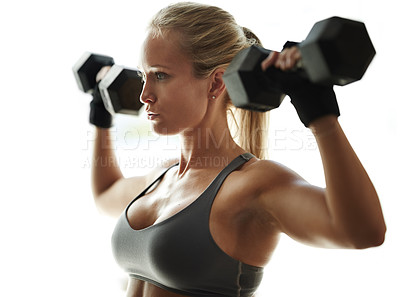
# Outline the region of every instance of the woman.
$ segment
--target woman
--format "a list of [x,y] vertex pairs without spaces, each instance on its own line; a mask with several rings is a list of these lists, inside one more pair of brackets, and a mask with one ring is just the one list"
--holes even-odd
[[[179,134],[181,141],[180,159],[143,177],[125,178],[113,161],[115,157],[106,123],[111,123],[111,116],[105,112],[98,95],[94,94],[91,112],[91,122],[98,126],[94,158],[110,161],[110,165],[93,167],[93,191],[96,203],[103,212],[120,217],[113,235],[113,251],[118,264],[131,275],[126,296],[168,296],[254,296],[262,277],[263,267],[268,263],[282,232],[301,242],[321,247],[352,248],[362,249],[383,244],[386,229],[378,197],[368,176],[346,138],[337,120],[339,113],[332,87],[315,86],[305,81],[301,84],[281,85],[290,97],[301,119],[314,133],[322,158],[326,180],[326,189],[315,187],[284,166],[263,158],[263,139],[267,127],[266,114],[240,110],[235,113],[240,139],[237,145],[229,130],[228,117],[233,109],[223,79],[224,70],[238,52],[256,42],[256,37],[249,31],[237,25],[232,16],[219,8],[193,3],[180,3],[161,10],[152,20],[143,46],[142,59],[144,86],[141,96],[154,131],[163,135]],[[279,53],[272,53],[261,65],[264,70],[274,67],[284,70],[292,68],[301,57],[296,47],[290,47]]]

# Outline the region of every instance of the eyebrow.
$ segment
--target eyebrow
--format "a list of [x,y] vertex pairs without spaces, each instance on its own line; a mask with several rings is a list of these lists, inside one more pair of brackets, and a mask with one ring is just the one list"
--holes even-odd
[[[171,68],[165,65],[157,64],[149,66],[150,69],[157,68],[163,68],[171,70]],[[140,65],[136,67],[138,68],[138,69],[143,71],[143,68],[145,68],[141,65]]]
[[165,65],[157,64],[154,65],[151,65],[150,68],[164,68],[169,69],[171,68]]

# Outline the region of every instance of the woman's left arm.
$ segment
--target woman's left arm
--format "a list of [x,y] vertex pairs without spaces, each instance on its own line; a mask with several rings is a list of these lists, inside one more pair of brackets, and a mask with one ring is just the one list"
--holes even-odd
[[347,238],[351,238],[352,245],[356,248],[363,248],[383,244],[386,228],[378,196],[374,187],[369,177],[350,144],[341,128],[337,119],[335,116],[326,116],[310,122],[310,128],[316,139],[321,156],[322,161],[325,174],[326,187],[325,192],[325,199],[330,215],[332,223],[337,229],[342,231]]
[[[373,185],[366,172],[346,137],[337,119],[339,112],[335,96],[332,87],[316,86],[304,80],[304,83],[288,89],[291,100],[302,121],[313,133],[316,139],[323,163],[326,185],[326,190],[311,185],[295,174],[282,167],[275,176],[279,176],[275,182],[273,191],[267,188],[262,191],[262,207],[274,217],[281,231],[298,240],[303,242],[320,246],[329,246],[355,248],[365,248],[383,244],[386,228],[378,196]],[[293,67],[300,58],[300,53],[295,46],[284,50],[282,53],[272,52],[262,64],[263,70],[273,66],[284,71]]]
[[[278,232],[282,232],[300,242],[315,246],[329,248],[351,248],[360,249],[378,246],[384,242],[386,227],[377,193],[364,168],[352,148],[340,126],[336,116],[328,115],[312,121],[309,126],[315,135],[323,164],[326,187],[322,188],[311,185],[298,175],[282,165],[269,161],[252,175],[250,184],[255,183],[257,201],[254,205],[255,213],[260,214],[260,218],[273,218],[273,224]],[[271,220],[258,220],[267,223],[261,230],[270,230]]]

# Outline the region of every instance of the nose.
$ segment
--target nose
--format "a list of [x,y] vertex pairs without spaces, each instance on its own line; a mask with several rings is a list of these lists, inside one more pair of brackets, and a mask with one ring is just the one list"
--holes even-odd
[[143,88],[140,97],[140,102],[144,104],[150,104],[155,102],[156,100],[156,99],[155,95],[151,92],[147,81],[146,81],[143,86]]

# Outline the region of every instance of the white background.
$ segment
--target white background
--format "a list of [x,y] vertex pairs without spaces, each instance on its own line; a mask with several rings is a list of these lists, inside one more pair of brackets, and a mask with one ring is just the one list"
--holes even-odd
[[[123,296],[121,289],[125,278],[111,256],[110,238],[115,220],[99,216],[92,201],[90,186],[90,160],[93,128],[87,122],[90,97],[78,91],[71,68],[85,50],[114,56],[117,63],[134,67],[138,64],[139,49],[144,36],[144,29],[151,16],[171,1],[96,0],[36,1],[3,1],[0,5],[0,49],[2,62],[0,72],[1,99],[0,194],[0,296]],[[398,9],[394,1],[349,0],[329,1],[306,0],[268,1],[215,1],[211,3],[223,7],[233,14],[241,25],[251,28],[262,40],[266,48],[278,50],[286,40],[303,40],[316,21],[335,15],[365,22],[378,53],[363,79],[349,86],[336,88],[342,115],[340,122],[374,183],[380,196],[388,228],[386,241],[381,247],[359,251],[317,249],[301,245],[284,236],[271,262],[266,268],[259,296],[400,296],[398,273],[400,263],[399,218],[399,105]],[[317,149],[309,131],[303,127],[287,99],[280,108],[272,112],[270,147],[271,158],[288,166],[316,185],[324,186],[323,174]],[[140,154],[157,157],[159,153],[175,154],[176,142],[150,135],[148,140],[140,138],[140,148],[135,138],[125,137],[138,127],[146,126],[145,120],[119,116],[115,129],[116,146],[124,163],[123,170],[127,175],[136,174],[129,162],[138,163]]]

